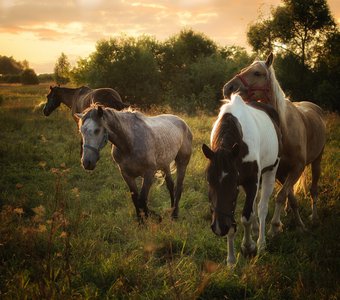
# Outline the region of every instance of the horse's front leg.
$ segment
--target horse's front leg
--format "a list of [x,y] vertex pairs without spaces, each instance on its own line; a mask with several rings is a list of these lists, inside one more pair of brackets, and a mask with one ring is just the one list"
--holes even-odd
[[266,217],[268,213],[268,207],[269,199],[273,191],[275,183],[275,176],[277,167],[271,171],[268,171],[262,175],[262,176],[261,199],[258,205],[258,213],[260,224],[259,232],[259,236],[257,242],[258,253],[260,253],[264,251],[266,247],[265,230],[265,225]]
[[297,224],[302,230],[305,230],[305,226],[299,214],[297,201],[294,195],[293,191],[293,187],[301,175],[303,171],[304,165],[299,165],[301,166],[296,165],[294,170],[291,171],[286,178],[283,185],[280,190],[277,196],[276,200],[275,209],[271,223],[271,227],[269,231],[269,235],[274,235],[281,231],[282,231],[282,224],[280,218],[281,211],[285,202],[288,196],[289,205],[294,213]]
[[148,217],[149,213],[151,213],[157,217],[158,217],[159,221],[161,221],[161,217],[154,212],[148,209],[147,202],[148,204],[148,196],[151,186],[153,182],[154,175],[154,171],[149,171],[144,174],[142,187],[141,190],[139,197],[140,208],[141,208],[143,216],[143,214],[146,219]]
[[136,179],[130,176],[129,176],[123,172],[122,171],[122,175],[124,180],[127,184],[129,188],[132,200],[136,210],[137,217],[140,222],[141,219],[141,210],[139,201],[138,190],[135,180]]
[[228,250],[227,263],[228,266],[232,266],[236,264],[236,260],[234,248],[234,241],[235,233],[235,228],[233,225],[229,230],[228,234],[227,235]]
[[253,202],[255,201],[258,189],[259,180],[255,181],[249,180],[247,184],[243,185],[244,189],[246,193],[246,198],[245,203],[242,214],[241,221],[243,225],[244,229],[244,234],[241,246],[241,251],[244,256],[254,256],[256,253],[256,244],[253,240],[251,236],[251,225],[253,224],[255,216],[253,209]]
[[170,167],[167,167],[164,171],[165,175],[165,179],[167,188],[169,192],[171,201],[171,208],[173,208],[174,204],[174,183],[171,174]]

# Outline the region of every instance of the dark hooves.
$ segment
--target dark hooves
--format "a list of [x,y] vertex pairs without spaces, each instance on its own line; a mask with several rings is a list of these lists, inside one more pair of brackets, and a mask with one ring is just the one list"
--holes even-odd
[[154,218],[160,223],[162,222],[162,218],[161,215],[152,210],[149,210],[149,213],[152,218]]
[[245,249],[244,250],[242,246],[241,248],[241,254],[246,258],[252,258],[256,256],[257,252],[257,247],[256,247],[253,249],[249,248],[251,247]]

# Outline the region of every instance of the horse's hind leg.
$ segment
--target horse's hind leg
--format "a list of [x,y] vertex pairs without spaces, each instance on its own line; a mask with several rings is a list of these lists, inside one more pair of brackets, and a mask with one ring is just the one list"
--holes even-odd
[[174,205],[174,182],[173,182],[171,174],[170,169],[168,166],[166,169],[164,169],[166,185],[170,195],[171,203],[171,207],[175,206]]
[[295,220],[297,223],[298,228],[303,231],[306,231],[306,228],[303,222],[299,213],[298,207],[298,203],[293,191],[293,187],[288,194],[288,201],[291,208],[294,214],[295,218]]
[[305,230],[305,226],[301,218],[299,213],[297,201],[294,195],[293,191],[293,187],[301,175],[304,168],[304,164],[296,164],[294,169],[288,175],[284,183],[277,196],[275,210],[271,225],[271,229],[270,231],[272,235],[280,231],[282,225],[280,221],[280,213],[283,206],[285,202],[287,197],[288,197],[289,204],[294,214],[297,225],[299,227],[303,230]]
[[190,155],[189,157],[183,158],[182,159],[176,158],[177,174],[176,186],[175,191],[174,204],[172,207],[173,211],[172,212],[172,218],[176,219],[177,217],[178,219],[178,207],[180,199],[182,194],[183,188],[183,183],[186,171],[186,169],[190,159]]
[[321,172],[321,166],[320,166],[323,152],[321,153],[315,161],[311,164],[312,172],[312,182],[310,190],[311,196],[311,201],[312,213],[310,217],[313,224],[313,226],[317,224],[319,219],[318,216],[317,210],[318,194],[318,187],[317,187]]

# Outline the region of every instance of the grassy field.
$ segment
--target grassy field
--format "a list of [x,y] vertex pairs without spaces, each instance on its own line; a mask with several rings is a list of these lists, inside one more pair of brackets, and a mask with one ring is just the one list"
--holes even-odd
[[[165,186],[158,178],[150,193],[150,207],[164,216],[162,223],[150,219],[145,226],[139,226],[135,218],[135,211],[126,186],[110,156],[110,146],[104,147],[100,161],[93,172],[86,172],[80,165],[79,147],[80,137],[69,111],[64,107],[55,112],[49,118],[43,116],[39,104],[44,101],[49,89],[48,86],[0,86],[0,291],[0,299],[67,299],[72,298],[101,299],[340,299],[340,242],[339,237],[340,215],[340,153],[340,116],[335,114],[327,114],[328,140],[322,165],[323,169],[320,185],[319,215],[321,219],[320,226],[313,228],[308,219],[310,212],[309,197],[299,194],[301,214],[309,230],[305,233],[298,232],[292,223],[290,215],[282,217],[286,229],[282,234],[268,241],[268,248],[265,254],[248,260],[239,255],[236,266],[232,269],[226,266],[227,245],[225,239],[216,237],[211,231],[205,172],[206,162],[200,149],[203,142],[208,143],[211,128],[215,117],[201,113],[194,116],[181,115],[192,129],[194,136],[194,151],[187,173],[178,222],[171,222],[169,214],[170,200]],[[242,227],[239,223],[236,244],[238,254],[242,235]],[[243,201],[241,197],[238,202],[238,221]],[[273,201],[271,201],[268,224],[273,212]]]

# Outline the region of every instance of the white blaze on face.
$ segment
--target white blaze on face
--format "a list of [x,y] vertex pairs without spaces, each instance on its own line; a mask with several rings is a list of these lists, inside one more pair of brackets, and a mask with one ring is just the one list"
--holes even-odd
[[98,127],[97,123],[92,120],[94,119],[89,118],[87,119],[86,119],[81,127],[81,133],[83,137],[83,143],[87,145],[91,146],[97,149],[98,149],[103,139],[103,130]]

